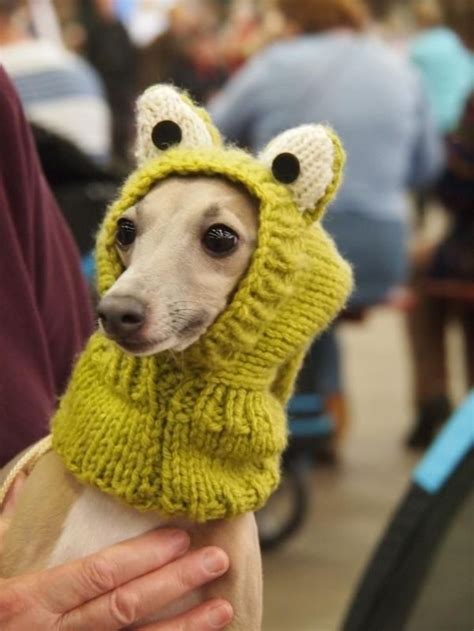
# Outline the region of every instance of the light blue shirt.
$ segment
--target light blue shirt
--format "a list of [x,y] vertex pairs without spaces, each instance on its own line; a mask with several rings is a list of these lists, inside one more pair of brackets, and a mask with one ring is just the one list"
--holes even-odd
[[465,48],[456,34],[446,27],[439,27],[425,31],[413,40],[410,52],[410,57],[420,72],[435,119],[438,129],[443,133],[447,133],[455,129],[462,115],[469,93],[474,89],[474,58]]
[[213,101],[210,108],[216,124],[227,138],[258,151],[274,136],[288,128],[306,123],[325,122],[332,126],[342,138],[348,157],[344,183],[332,208],[332,212],[354,211],[384,219],[401,219],[406,208],[406,187],[424,185],[436,176],[442,164],[443,150],[423,95],[423,91],[414,69],[375,37],[344,32],[333,32],[320,35],[308,35],[274,44],[255,57],[233,78]]

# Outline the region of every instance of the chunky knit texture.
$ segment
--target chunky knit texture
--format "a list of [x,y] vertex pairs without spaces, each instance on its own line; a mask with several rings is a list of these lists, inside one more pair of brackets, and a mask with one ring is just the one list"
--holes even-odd
[[[242,184],[260,202],[258,241],[250,266],[228,307],[198,341],[178,355],[165,352],[146,358],[131,357],[99,333],[94,334],[77,364],[70,385],[53,420],[53,446],[76,477],[120,498],[138,509],[157,510],[169,515],[180,515],[199,521],[233,516],[260,508],[279,482],[280,455],[286,443],[285,407],[306,348],[314,335],[324,329],[343,305],[351,286],[351,270],[336,251],[334,244],[316,220],[338,186],[344,153],[332,132],[324,133],[324,147],[331,140],[330,170],[333,175],[307,212],[300,208],[293,189],[276,181],[267,165],[242,151],[220,146],[214,129],[212,144],[178,146],[153,153],[139,138],[142,166],[127,180],[118,199],[107,212],[97,243],[98,286],[101,296],[111,288],[123,269],[115,248],[116,221],[126,209],[141,199],[155,183],[171,175],[217,175]],[[168,108],[162,119],[177,120]],[[160,105],[154,110],[159,122]],[[183,99],[189,115],[192,107]]]

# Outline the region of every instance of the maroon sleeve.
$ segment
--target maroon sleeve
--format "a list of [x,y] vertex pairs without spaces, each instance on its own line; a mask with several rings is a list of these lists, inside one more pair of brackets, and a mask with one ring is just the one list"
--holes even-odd
[[4,71],[0,66],[0,467],[22,449],[45,434],[58,396],[66,384],[74,359],[92,330],[93,324],[89,295],[80,271],[78,254],[74,243],[43,176],[32,138],[19,101]]

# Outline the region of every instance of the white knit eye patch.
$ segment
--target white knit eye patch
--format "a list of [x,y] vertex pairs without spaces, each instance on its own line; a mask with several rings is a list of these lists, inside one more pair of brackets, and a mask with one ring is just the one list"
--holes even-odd
[[314,209],[318,201],[323,197],[334,178],[334,173],[333,169],[335,152],[333,143],[327,129],[322,125],[313,125],[309,124],[297,127],[284,132],[274,138],[260,154],[259,158],[272,172],[275,179],[287,185],[293,193],[297,204],[301,212],[310,211]]
[[137,102],[137,137],[135,153],[138,165],[156,156],[171,146],[190,147],[209,146],[213,145],[211,135],[204,122],[182,98],[178,92],[172,87],[167,85],[158,85],[147,89]]

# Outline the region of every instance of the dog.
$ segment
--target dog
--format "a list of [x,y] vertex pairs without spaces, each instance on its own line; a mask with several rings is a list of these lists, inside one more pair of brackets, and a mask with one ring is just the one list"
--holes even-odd
[[[258,220],[257,203],[244,189],[220,177],[170,177],[159,183],[135,206],[122,216],[123,239],[119,228],[116,248],[126,270],[98,304],[99,325],[105,334],[129,353],[139,356],[150,355],[164,350],[181,351],[198,339],[224,309],[248,266],[256,241]],[[139,512],[95,489],[79,484],[54,452],[47,452],[39,461],[26,479],[19,478],[16,491],[12,490],[3,507],[4,513],[12,514],[4,540],[4,550],[0,558],[0,576],[7,577],[55,566],[97,551],[104,547],[162,526],[177,526],[190,532],[193,547],[217,544],[229,554],[231,569],[226,575],[160,614],[162,618],[179,613],[217,594],[233,604],[235,620],[232,628],[252,631],[260,628],[261,612],[261,566],[257,532],[253,515],[249,514],[229,520],[220,520],[197,524],[181,519],[169,519],[155,512]],[[30,536],[34,515],[35,537]],[[2,472],[4,478],[14,462]]]
[[127,180],[118,199],[107,212],[97,243],[98,311],[100,332],[93,335],[76,365],[67,390],[52,421],[52,446],[49,438],[9,465],[2,475],[8,490],[3,506],[4,540],[0,558],[0,576],[11,576],[56,565],[158,527],[176,526],[189,531],[193,545],[218,544],[230,555],[230,569],[225,576],[156,614],[159,619],[184,611],[212,595],[228,599],[234,608],[233,631],[260,631],[262,612],[262,573],[254,511],[264,504],[279,482],[280,457],[286,443],[285,408],[311,337],[324,329],[342,307],[351,289],[352,272],[319,222],[339,184],[344,161],[343,147],[333,131],[320,125],[306,125],[278,134],[256,159],[233,147],[226,147],[206,113],[171,86],[153,86],[139,98],[137,112],[137,171]]

